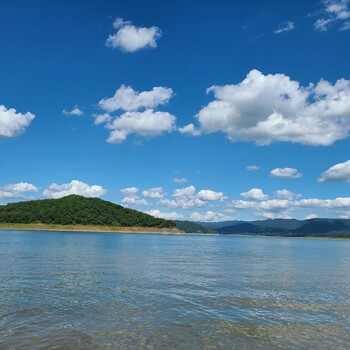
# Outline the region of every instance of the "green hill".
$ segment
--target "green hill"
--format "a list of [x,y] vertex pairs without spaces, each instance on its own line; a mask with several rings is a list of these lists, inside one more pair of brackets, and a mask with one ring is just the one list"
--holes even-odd
[[0,207],[0,223],[27,224],[34,224],[38,223],[45,224],[72,225],[93,225],[123,227],[128,227],[132,226],[141,227],[172,228],[177,227],[173,221],[156,218],[150,215],[134,210],[106,201],[96,198],[87,198],[76,195],[71,195],[58,199],[34,200],[15,203],[10,203]]

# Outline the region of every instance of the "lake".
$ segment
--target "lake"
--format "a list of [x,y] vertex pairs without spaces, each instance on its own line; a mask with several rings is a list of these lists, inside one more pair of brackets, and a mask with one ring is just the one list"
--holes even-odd
[[350,240],[332,240],[267,237],[245,237],[194,235],[119,234],[99,233],[9,231],[0,231],[0,349],[182,349],[186,350],[197,349],[299,349],[350,349]]

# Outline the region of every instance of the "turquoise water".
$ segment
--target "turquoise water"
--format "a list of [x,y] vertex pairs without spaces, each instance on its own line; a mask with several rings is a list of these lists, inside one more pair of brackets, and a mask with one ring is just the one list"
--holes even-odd
[[350,241],[345,240],[179,235],[121,234],[0,231],[0,349],[245,349],[350,349]]

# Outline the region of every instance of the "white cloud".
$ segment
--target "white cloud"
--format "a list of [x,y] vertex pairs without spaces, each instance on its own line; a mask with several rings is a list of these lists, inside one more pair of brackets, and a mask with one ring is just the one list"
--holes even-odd
[[196,129],[193,123],[191,123],[183,127],[178,129],[180,133],[185,134],[187,134],[193,136],[197,136],[201,135],[201,133],[199,129]]
[[69,183],[64,184],[60,184],[52,183],[43,193],[44,197],[57,199],[69,195],[74,194],[86,197],[100,197],[104,195],[106,191],[102,186],[96,185],[91,186],[85,183],[78,180],[73,180]]
[[252,189],[246,192],[241,193],[241,195],[243,198],[255,200],[264,200],[268,198],[268,195],[264,194],[262,190],[257,188],[252,188]]
[[256,215],[262,217],[266,219],[278,219],[276,218],[283,219],[291,219],[292,217],[287,213],[266,212],[260,211],[262,212],[257,212]]
[[288,209],[292,207],[294,203],[292,201],[285,199],[271,199],[269,200],[263,201],[260,203],[259,204],[259,209],[272,212],[277,211],[284,210]]
[[317,19],[314,25],[314,29],[325,32],[333,25],[331,24],[337,23],[341,24],[340,30],[346,30],[350,29],[350,12],[348,6],[350,0],[323,0],[324,9],[322,10],[324,17]]
[[225,215],[221,213],[210,211],[208,211],[204,214],[202,214],[198,212],[194,212],[190,215],[190,219],[194,221],[213,222],[225,221],[230,220],[234,220],[235,218],[231,216]]
[[329,169],[322,173],[318,179],[319,182],[345,182],[350,183],[350,160],[347,161],[343,163],[339,163],[329,168]]
[[169,102],[173,95],[173,91],[171,88],[161,87],[153,87],[153,89],[149,91],[145,91],[139,92],[135,90],[129,86],[122,85],[115,93],[113,97],[107,98],[102,99],[99,103],[99,107],[106,111],[110,113],[118,110],[131,111],[135,111],[141,108],[154,108],[160,105],[163,105]]
[[304,217],[304,220],[314,219],[320,217],[316,214],[312,213],[307,215]]
[[124,204],[126,206],[133,206],[142,205],[146,206],[150,204],[144,199],[142,199],[137,196],[128,196],[124,198],[123,197],[122,204]]
[[173,181],[175,183],[185,183],[189,181],[185,178],[174,178]]
[[120,189],[120,192],[125,195],[128,196],[135,196],[136,194],[139,190],[138,188],[134,187],[127,187],[129,188],[124,188]]
[[[154,111],[154,108],[167,103],[173,95],[172,89],[164,87],[154,87],[152,90],[139,92],[128,86],[122,85],[111,98],[104,98],[99,103],[100,108],[108,112],[100,115],[94,115],[96,125],[105,123],[105,128],[111,130],[109,137],[107,138],[107,142],[116,144],[124,142],[128,136],[132,134],[143,137],[151,137],[158,136],[164,133],[173,131],[176,127],[176,117],[167,112]],[[118,116],[109,114],[120,110],[125,112]]]
[[64,109],[62,112],[63,114],[68,115],[80,116],[84,114],[82,110],[77,107],[72,108],[74,109],[68,110]]
[[344,209],[349,208],[350,210],[350,197],[337,197],[339,198],[331,199],[319,199],[315,198],[307,199],[303,199],[295,203],[301,207],[308,208],[316,208],[337,209]]
[[259,145],[267,145],[276,141],[292,142],[317,146],[328,146],[338,140],[347,138],[350,130],[350,80],[341,79],[332,84],[322,79],[315,85],[311,84],[306,87],[300,86],[299,82],[292,80],[284,74],[273,74],[265,75],[257,70],[252,70],[242,82],[236,85],[212,86],[206,91],[214,93],[216,99],[200,110],[197,116],[201,133],[224,132],[232,142],[239,141],[252,141]]
[[26,114],[18,113],[14,108],[7,109],[4,105],[0,105],[0,137],[8,137],[8,138],[16,136],[24,132],[30,125],[32,121],[35,117],[35,115],[29,112],[25,113]]
[[24,182],[19,182],[21,183],[12,184],[8,184],[2,187],[0,187],[0,199],[7,198],[24,198],[24,197],[23,193],[30,192],[36,192],[40,189],[39,188],[32,184]]
[[224,194],[221,192],[217,192],[210,190],[202,190],[198,192],[198,197],[200,200],[207,201],[214,201],[223,200],[224,198]]
[[294,30],[296,28],[294,22],[290,21],[288,21],[281,24],[273,31],[275,34],[279,34],[284,32],[288,32]]
[[260,169],[260,167],[255,165],[249,165],[251,166],[248,166],[247,165],[246,170],[251,171],[256,171]]
[[275,196],[279,199],[283,199],[292,200],[296,198],[301,196],[300,194],[296,194],[285,189],[281,190],[278,190],[274,192]]
[[158,210],[151,210],[144,212],[155,217],[170,220],[179,220],[183,219],[183,215],[175,212],[165,213]]
[[256,208],[258,204],[256,202],[241,200],[234,200],[227,206],[232,209],[242,210],[247,209]]
[[161,35],[161,31],[158,27],[154,26],[148,28],[146,27],[139,27],[132,25],[130,21],[125,21],[121,18],[117,18],[112,26],[118,31],[114,34],[109,36],[106,42],[106,46],[114,49],[119,48],[126,52],[134,52],[146,48],[157,48],[157,40]]
[[97,125],[103,124],[106,123],[110,123],[112,119],[111,115],[107,114],[109,113],[106,113],[98,115],[94,114],[93,116],[95,119],[94,124]]
[[166,206],[172,208],[190,209],[198,207],[203,207],[205,204],[205,202],[194,196],[192,197],[179,197],[174,200],[165,199],[161,199],[157,204],[161,206]]
[[196,189],[193,185],[184,188],[178,189],[176,189],[173,193],[173,197],[182,197],[193,196],[195,193]]
[[176,121],[176,117],[166,112],[156,112],[150,109],[143,112],[126,112],[116,119],[107,127],[112,130],[107,140],[108,143],[122,143],[131,134],[135,134],[141,136],[153,137],[174,130]]
[[294,179],[302,177],[302,174],[298,172],[298,170],[294,168],[291,168],[287,167],[285,168],[277,168],[273,169],[270,173],[271,177],[284,178]]
[[161,187],[155,187],[143,191],[142,193],[144,197],[152,198],[156,198],[160,199],[164,197],[163,188]]

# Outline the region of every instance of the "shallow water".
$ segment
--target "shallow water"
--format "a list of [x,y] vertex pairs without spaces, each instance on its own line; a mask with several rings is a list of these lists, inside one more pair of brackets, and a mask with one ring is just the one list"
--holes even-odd
[[350,241],[284,238],[181,235],[119,234],[0,231],[0,349],[205,349],[350,349]]

